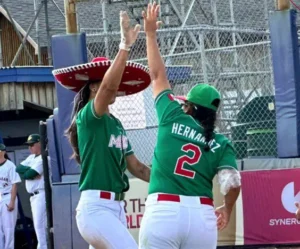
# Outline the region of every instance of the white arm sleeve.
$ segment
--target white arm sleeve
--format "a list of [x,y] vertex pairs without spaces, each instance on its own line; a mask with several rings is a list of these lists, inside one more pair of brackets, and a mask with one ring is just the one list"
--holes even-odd
[[240,186],[241,186],[241,177],[239,172],[235,169],[231,169],[225,168],[227,169],[223,169],[218,172],[218,182],[220,185],[220,191],[224,196],[228,193],[231,188],[236,188]]

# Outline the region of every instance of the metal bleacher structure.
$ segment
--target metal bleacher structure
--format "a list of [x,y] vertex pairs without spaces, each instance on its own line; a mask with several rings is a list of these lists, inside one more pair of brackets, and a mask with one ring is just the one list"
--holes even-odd
[[[169,68],[176,67],[177,75],[172,82],[175,94],[184,95],[195,84],[201,82],[208,82],[216,86],[221,92],[223,100],[218,126],[219,131],[228,135],[233,140],[239,159],[249,156],[260,156],[253,151],[260,150],[257,145],[271,147],[270,151],[266,150],[261,155],[275,157],[277,152],[273,145],[276,141],[276,134],[274,102],[274,94],[268,25],[268,11],[274,10],[274,1],[265,0],[258,3],[254,1],[243,1],[235,2],[231,0],[226,1],[214,0],[197,1],[169,0],[158,0],[162,7],[160,17],[164,24],[159,33],[159,39],[162,53]],[[81,30],[87,32],[88,50],[90,58],[100,53],[112,57],[117,50],[110,43],[118,38],[117,30],[119,24],[111,16],[117,17],[119,9],[126,9],[136,23],[141,23],[141,12],[147,5],[147,1],[142,0],[134,1],[111,0],[107,2],[92,1],[93,3],[84,1],[78,5],[79,23]],[[86,22],[85,9],[87,5],[101,9],[103,24],[101,31],[84,27]],[[142,63],[146,63],[144,37],[142,36],[138,41],[132,53],[132,60]],[[248,121],[240,123],[239,113],[251,100],[258,105],[250,105],[252,109],[248,108]],[[178,70],[181,65],[191,67],[191,75],[187,78],[175,78],[182,73]],[[254,139],[258,140],[253,148],[247,148],[247,137],[252,136],[253,129],[256,135]],[[270,133],[273,140],[269,145],[262,143]],[[99,39],[103,38],[103,43],[99,45]],[[261,101],[253,100],[260,97]],[[263,102],[262,107],[257,106]],[[87,20],[93,20],[93,16]],[[247,133],[248,129],[252,130]]]

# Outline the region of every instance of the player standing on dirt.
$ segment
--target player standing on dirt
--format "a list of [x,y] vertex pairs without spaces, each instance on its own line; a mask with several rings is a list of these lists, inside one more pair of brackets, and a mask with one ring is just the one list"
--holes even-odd
[[[183,108],[175,99],[168,81],[164,64],[158,48],[156,31],[159,25],[157,21],[159,6],[154,3],[148,5],[147,12],[143,12],[145,33],[146,32],[148,62],[153,82],[153,90],[155,98],[155,106],[159,122],[157,142],[152,163],[151,178],[149,188],[149,195],[146,202],[146,209],[142,221],[139,240],[141,249],[161,248],[200,249],[212,249],[217,247],[217,228],[224,229],[228,223],[232,210],[240,191],[240,175],[237,169],[235,154],[231,143],[225,136],[214,132],[217,111],[221,100],[219,92],[213,87],[207,84],[199,84],[193,87],[188,94]],[[225,195],[224,205],[216,209],[217,217],[215,213],[212,192],[212,181],[217,173],[221,187],[221,192]]]
[[127,223],[124,208],[124,201],[125,192],[129,190],[129,180],[125,173],[126,168],[135,176],[149,183],[150,169],[139,161],[134,154],[124,129],[120,121],[109,112],[109,105],[114,103],[117,95],[125,95],[145,89],[150,83],[150,77],[147,68],[137,63],[127,62],[130,49],[136,40],[140,29],[139,25],[132,29],[130,25],[130,20],[126,12],[121,11],[120,15],[121,31],[121,40],[119,52],[113,62],[103,58],[96,58],[90,63],[59,70],[53,73],[58,81],[66,88],[79,90],[74,100],[74,106],[71,125],[67,131],[74,153],[74,157],[82,169],[79,184],[81,195],[77,208],[76,220],[79,231],[82,236],[89,244],[90,248],[101,249],[105,248],[126,249],[139,248],[127,229]]

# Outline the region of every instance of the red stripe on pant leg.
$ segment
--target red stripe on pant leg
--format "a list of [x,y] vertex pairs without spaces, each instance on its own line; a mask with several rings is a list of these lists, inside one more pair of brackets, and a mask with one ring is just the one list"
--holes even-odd
[[111,193],[109,192],[100,192],[100,198],[107,199],[111,199]]
[[158,194],[158,199],[156,200],[161,201],[169,201],[176,202],[180,202],[180,196],[176,195],[164,194]]
[[214,206],[213,200],[210,198],[200,198],[200,203],[204,205],[207,205]]

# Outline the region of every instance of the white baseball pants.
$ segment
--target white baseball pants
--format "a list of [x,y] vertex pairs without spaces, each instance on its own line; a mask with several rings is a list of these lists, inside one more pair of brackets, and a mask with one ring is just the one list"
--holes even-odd
[[46,216],[47,218],[46,209],[46,205],[45,194],[44,190],[39,190],[39,193],[35,195],[30,197],[30,201],[31,205],[32,213],[34,227],[38,242],[37,249],[47,249],[46,228],[47,223]]
[[14,249],[15,229],[17,219],[18,211],[18,200],[16,197],[14,210],[10,212],[7,210],[7,206],[10,202],[11,196],[11,194],[6,194],[8,195],[3,195],[0,201],[0,248],[3,249]]
[[217,245],[217,220],[213,206],[210,205],[200,204],[199,197],[180,196],[180,202],[162,201],[158,201],[158,194],[150,194],[147,199],[145,212],[141,224],[139,239],[139,248],[144,249],[216,249]]
[[80,200],[76,209],[77,213],[76,216],[77,226],[81,235],[86,242],[90,245],[89,249],[136,249],[138,248],[137,244],[127,229],[127,223],[124,208],[124,201],[119,201],[100,199],[100,191],[92,190],[82,191]]

